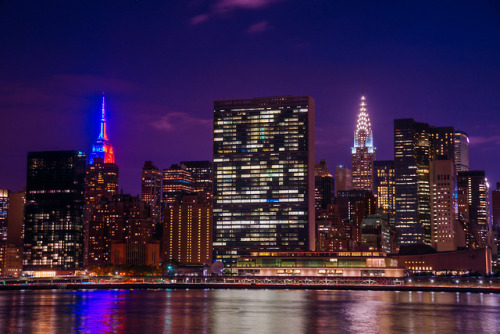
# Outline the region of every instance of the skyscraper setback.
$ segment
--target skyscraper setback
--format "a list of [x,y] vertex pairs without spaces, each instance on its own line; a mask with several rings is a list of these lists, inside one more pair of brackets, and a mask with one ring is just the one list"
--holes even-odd
[[358,190],[364,190],[373,191],[373,162],[375,159],[375,148],[373,145],[373,135],[369,116],[366,107],[366,98],[362,95],[361,100],[360,109],[354,134],[354,145],[352,148],[352,177],[353,189]]
[[314,100],[308,96],[282,96],[233,100],[214,101],[214,258],[231,265],[239,255],[248,254],[252,251],[286,251],[315,249],[314,180]]

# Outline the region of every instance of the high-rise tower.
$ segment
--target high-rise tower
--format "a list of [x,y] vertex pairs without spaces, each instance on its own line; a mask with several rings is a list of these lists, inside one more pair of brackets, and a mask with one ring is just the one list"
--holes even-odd
[[214,231],[214,258],[228,264],[234,264],[238,255],[246,255],[256,251],[278,251],[315,250],[314,181],[314,100],[308,96],[281,96],[235,100],[214,101],[214,207],[213,211]]
[[370,121],[366,106],[366,98],[362,95],[356,128],[354,134],[354,147],[352,147],[352,175],[353,189],[358,190],[364,190],[373,191],[373,162],[375,159],[375,148],[373,145],[373,135]]
[[93,160],[96,158],[102,158],[104,161],[104,163],[114,163],[115,161],[114,153],[113,148],[110,143],[107,136],[107,127],[105,113],[105,98],[103,93],[102,100],[102,115],[100,123],[100,132],[98,137],[95,143],[92,147],[92,151],[89,158],[89,164],[93,164]]

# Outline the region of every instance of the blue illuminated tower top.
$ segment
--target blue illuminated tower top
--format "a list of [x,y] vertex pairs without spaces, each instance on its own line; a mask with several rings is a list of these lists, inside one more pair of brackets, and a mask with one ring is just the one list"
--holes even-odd
[[95,143],[92,147],[92,151],[89,158],[89,163],[93,164],[95,158],[100,158],[104,160],[104,163],[114,163],[115,161],[114,153],[113,148],[110,143],[107,136],[107,126],[105,114],[105,98],[103,92],[102,101],[102,114],[100,122],[100,132],[98,137]]

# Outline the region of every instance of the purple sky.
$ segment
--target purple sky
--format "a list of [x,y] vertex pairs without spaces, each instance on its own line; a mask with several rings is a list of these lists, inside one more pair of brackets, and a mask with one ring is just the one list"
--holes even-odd
[[361,91],[364,85],[378,159],[393,159],[393,119],[409,117],[438,126],[455,126],[471,135],[471,168],[485,170],[492,184],[500,179],[500,106],[500,3],[496,1],[391,1],[207,0],[33,1],[0,1],[0,101],[2,156],[0,167],[0,187],[19,191],[25,184],[27,151],[75,149],[87,152],[98,134],[100,91],[106,91],[110,137],[120,169],[120,183],[126,193],[139,194],[141,169],[145,160],[152,160],[161,169],[183,160],[205,160],[212,158],[212,102],[216,99],[282,95],[310,95],[316,99],[316,159],[325,158],[331,168],[342,163],[350,165],[350,150]]

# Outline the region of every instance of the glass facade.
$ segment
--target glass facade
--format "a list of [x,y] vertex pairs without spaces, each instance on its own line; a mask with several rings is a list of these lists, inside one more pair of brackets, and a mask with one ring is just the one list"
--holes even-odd
[[81,269],[83,265],[83,234],[84,212],[84,196],[86,161],[86,157],[83,152],[75,151],[48,151],[44,152],[28,152],[26,200],[25,215],[24,262],[24,270],[70,270]]
[[241,100],[223,100],[214,102],[214,257],[231,266],[239,255],[247,255],[250,251],[269,250],[306,250],[315,248],[314,200],[314,100],[307,96],[286,96],[284,97],[256,98]]

